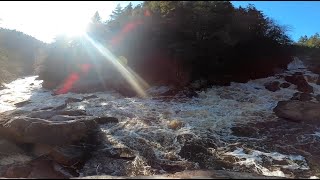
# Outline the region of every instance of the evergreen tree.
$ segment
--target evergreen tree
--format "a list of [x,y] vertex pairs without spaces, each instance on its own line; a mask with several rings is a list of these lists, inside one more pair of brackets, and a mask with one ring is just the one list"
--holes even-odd
[[101,18],[97,10],[94,15],[91,19],[93,23],[100,23],[101,22]]

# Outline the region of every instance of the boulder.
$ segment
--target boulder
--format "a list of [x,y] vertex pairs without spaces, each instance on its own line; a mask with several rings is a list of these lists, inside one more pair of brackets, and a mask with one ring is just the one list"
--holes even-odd
[[316,82],[317,85],[320,85],[320,78],[319,76]]
[[308,84],[308,83],[302,74],[298,73],[296,73],[291,76],[286,76],[285,79],[286,81],[291,83],[297,86],[297,90],[301,92],[309,93],[313,93],[314,91],[313,92],[313,87]]
[[30,165],[24,164],[20,164],[22,165],[13,165],[7,168],[3,174],[2,176],[6,178],[27,178],[31,172],[32,171],[32,167],[28,166]]
[[281,83],[280,86],[282,88],[287,88],[292,84],[285,82],[283,83]]
[[283,118],[289,121],[296,122],[301,122],[303,121],[309,123],[313,123],[320,124],[320,104],[318,103],[308,101],[304,102],[305,101],[292,100],[288,100],[290,101],[279,101],[277,105],[273,110],[278,117]]
[[8,122],[1,122],[0,131],[0,135],[9,139],[12,139],[18,142],[27,143],[43,143],[53,145],[60,145],[69,144],[75,141],[77,141],[86,136],[89,129],[84,122],[78,121],[53,122],[37,118],[20,117],[10,119]]
[[96,175],[71,178],[74,179],[286,179],[282,177],[272,176],[267,176],[259,175],[256,173],[241,172],[237,172],[225,170],[217,170],[209,169],[211,170],[206,169],[208,170],[186,170],[174,173],[169,173],[157,175],[147,176],[134,176],[132,177],[128,176],[102,175]]
[[41,160],[36,160],[31,162],[30,165],[32,168],[32,169],[27,178],[46,179],[50,178],[55,179],[66,179],[72,177],[72,176],[67,173],[62,171],[62,167],[56,163],[50,160],[45,160],[39,159]]
[[119,121],[117,118],[113,117],[98,117],[94,119],[93,119],[96,123],[101,124],[114,123],[118,123]]
[[21,107],[31,103],[28,99],[27,101],[23,101],[18,103],[15,103],[16,108],[17,107]]
[[67,98],[69,99],[65,100],[65,103],[80,102],[82,101],[82,99],[72,98]]
[[294,93],[292,98],[290,99],[292,100],[307,101],[313,100],[312,99],[313,96],[311,94],[305,93],[297,92],[295,93]]
[[280,86],[279,88],[280,82],[276,81],[272,82],[269,82],[264,84],[265,88],[270,91],[274,92],[280,90]]
[[23,153],[23,150],[18,146],[14,143],[4,139],[0,139],[0,158],[2,154],[7,156],[16,154],[20,154]]
[[53,147],[48,155],[51,159],[60,164],[68,166],[71,166],[79,162],[83,163],[86,155],[85,153],[85,149],[83,147],[79,146],[65,146],[61,147]]
[[95,95],[91,95],[89,96],[83,97],[83,99],[81,100],[86,100],[96,98],[97,98],[99,97]]
[[305,75],[305,76],[307,80],[307,82],[314,83],[316,83],[318,81],[318,77],[317,76]]
[[232,127],[231,130],[232,130],[232,134],[235,136],[242,137],[257,137],[258,134],[257,129],[249,127]]

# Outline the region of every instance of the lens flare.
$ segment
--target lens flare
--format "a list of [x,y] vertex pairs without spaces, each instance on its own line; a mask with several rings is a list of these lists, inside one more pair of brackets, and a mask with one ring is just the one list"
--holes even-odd
[[103,46],[99,43],[97,43],[91,38],[86,34],[83,36],[101,53],[105,58],[111,62],[122,75],[140,97],[147,97],[147,95],[144,90],[147,88],[149,88],[149,86],[140,76],[135,73],[128,67],[123,66],[118,60],[118,58],[108,49]]

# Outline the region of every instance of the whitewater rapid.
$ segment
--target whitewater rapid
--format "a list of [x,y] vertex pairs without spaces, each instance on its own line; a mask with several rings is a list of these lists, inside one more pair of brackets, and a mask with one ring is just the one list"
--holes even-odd
[[[18,79],[5,85],[6,89],[0,91],[0,113],[18,108],[14,104],[28,100],[30,103],[18,109],[29,111],[50,107],[57,107],[64,104],[66,99],[71,98],[81,99],[91,95],[95,95],[99,98],[94,98],[68,104],[66,109],[70,110],[81,109],[86,111],[88,115],[101,116],[111,116],[119,118],[119,124],[115,126],[101,126],[101,130],[110,141],[118,146],[125,145],[131,141],[134,143],[137,139],[144,139],[153,149],[158,159],[162,159],[169,154],[181,159],[178,154],[181,149],[180,145],[177,141],[177,136],[184,134],[191,134],[197,137],[202,137],[213,136],[218,139],[223,143],[231,139],[237,138],[231,134],[230,128],[236,125],[269,120],[276,119],[276,117],[272,111],[279,101],[290,99],[296,91],[294,84],[287,88],[282,88],[274,93],[264,88],[264,83],[274,81],[285,82],[282,76],[298,72],[302,72],[311,78],[317,78],[318,76],[307,69],[300,60],[296,59],[287,66],[289,70],[271,77],[253,80],[246,83],[233,83],[229,86],[214,86],[204,91],[197,92],[199,96],[192,98],[177,97],[169,100],[157,99],[151,97],[142,99],[140,98],[126,98],[113,91],[82,94],[70,93],[53,96],[51,91],[44,90],[41,86],[43,80],[36,80],[37,76],[32,76]],[[263,152],[256,150],[246,154],[241,147],[229,152],[224,152],[225,155],[229,155],[243,159],[243,160],[236,163],[254,168],[257,172],[267,176],[289,177],[279,169],[271,170],[261,165],[261,156],[263,155],[277,160],[282,159],[286,159],[292,163],[283,168],[305,170],[309,169],[308,165],[304,158],[299,155],[281,154],[277,152]],[[146,92],[155,94],[169,91],[170,87],[161,87],[153,87]],[[183,123],[183,127],[176,129],[172,129],[168,125],[173,119]],[[320,94],[320,86],[312,82],[308,82],[314,89],[314,94]],[[163,137],[163,142],[159,143],[158,138]],[[319,136],[319,132],[314,132],[315,136]]]

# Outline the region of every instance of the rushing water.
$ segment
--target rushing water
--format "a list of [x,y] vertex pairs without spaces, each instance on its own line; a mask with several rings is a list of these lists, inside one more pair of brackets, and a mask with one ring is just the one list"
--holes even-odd
[[[0,91],[0,113],[18,108],[13,104],[27,100],[31,103],[19,108],[30,111],[48,107],[56,107],[62,105],[67,98],[82,98],[93,94],[99,97],[68,104],[67,109],[84,109],[89,115],[102,116],[110,116],[117,117],[120,122],[114,126],[101,126],[101,130],[110,144],[116,147],[130,147],[140,152],[139,148],[134,145],[138,145],[145,149],[151,148],[155,159],[167,161],[169,156],[176,161],[183,162],[187,161],[179,155],[182,145],[178,142],[177,137],[187,134],[197,138],[212,137],[220,148],[212,149],[213,153],[223,157],[227,156],[236,158],[234,165],[243,166],[261,174],[269,176],[291,177],[279,168],[293,170],[297,169],[302,171],[311,169],[302,155],[283,154],[276,152],[263,152],[257,149],[252,149],[248,152],[241,147],[225,148],[231,146],[230,142],[240,137],[233,136],[230,128],[236,125],[254,122],[272,121],[277,118],[272,111],[278,101],[290,99],[295,92],[295,85],[273,92],[265,90],[264,83],[276,80],[281,83],[285,81],[282,76],[296,72],[302,72],[315,80],[319,76],[312,73],[306,69],[301,61],[295,59],[288,67],[288,71],[271,77],[253,80],[246,83],[233,83],[229,86],[214,86],[205,91],[197,92],[199,96],[195,98],[178,97],[169,99],[165,99],[149,97],[144,99],[138,98],[126,98],[115,92],[101,92],[86,94],[79,94],[71,93],[53,96],[51,91],[47,91],[41,88],[42,80],[36,80],[36,76],[22,78],[5,85],[6,89]],[[144,155],[141,151],[141,157],[136,157],[132,164],[143,168],[141,174],[152,174],[149,163],[143,159]],[[146,92],[155,94],[167,91],[169,87],[153,87]],[[310,80],[309,84],[314,87],[314,94],[320,94],[320,87]],[[182,124],[180,128],[170,128],[169,124],[175,121]],[[266,158],[273,162],[272,167],[262,162]],[[285,164],[276,165],[274,161],[286,161]],[[95,162],[90,162],[84,167],[96,166]],[[315,136],[319,137],[320,132],[310,132]],[[191,168],[198,168],[199,164],[193,163]]]

